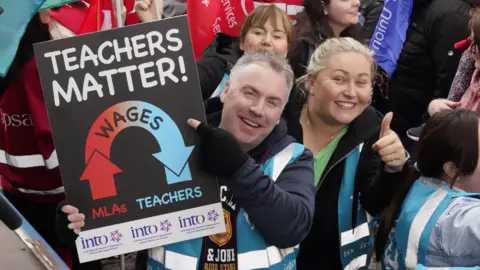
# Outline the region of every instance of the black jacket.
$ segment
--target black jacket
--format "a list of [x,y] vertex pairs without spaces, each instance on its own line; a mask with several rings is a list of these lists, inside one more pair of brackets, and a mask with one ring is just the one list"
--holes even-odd
[[[372,215],[380,213],[388,204],[390,199],[396,188],[398,182],[405,176],[401,173],[392,174],[384,172],[384,164],[377,153],[372,150],[372,146],[379,138],[382,115],[372,107],[367,107],[364,112],[351,123],[347,132],[340,141],[321,177],[324,179],[316,194],[316,201],[314,223],[309,235],[301,244],[297,264],[299,270],[319,269],[338,270],[342,269],[339,252],[338,203],[338,199],[345,166],[345,158],[359,143],[364,143],[361,153],[356,175],[354,196],[358,198],[365,209]],[[299,142],[303,142],[303,134],[299,119],[303,103],[302,98],[292,98],[284,112],[284,116],[288,124],[289,134],[296,138]],[[356,220],[356,211],[352,212],[352,220]],[[354,202],[359,201],[354,198]],[[356,209],[355,205],[351,208]]]
[[469,35],[468,23],[470,10],[479,0],[415,0],[410,23],[403,49],[397,63],[397,69],[390,79],[389,90],[389,98],[394,116],[392,127],[402,136],[408,128],[420,125],[426,113],[429,102],[436,98],[446,98],[455,74],[462,53],[454,50],[454,43],[464,39]]
[[220,32],[204,51],[201,58],[196,62],[202,93],[203,100],[207,100],[212,95],[226,73],[229,74],[232,67],[243,54],[243,53],[240,49],[238,38],[229,36]]
[[359,13],[360,11],[360,23],[362,26],[363,31],[362,32],[362,38],[367,46],[368,45],[375,29],[379,18],[383,9],[384,4],[384,0],[361,0],[360,8]]

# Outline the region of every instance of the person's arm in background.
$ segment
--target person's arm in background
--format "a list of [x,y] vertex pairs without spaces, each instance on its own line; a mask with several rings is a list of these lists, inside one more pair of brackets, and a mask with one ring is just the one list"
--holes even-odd
[[466,91],[470,85],[471,79],[475,70],[475,56],[470,47],[462,54],[459,64],[458,68],[451,86],[448,98],[451,102],[452,101],[458,102]]
[[432,29],[430,34],[430,38],[432,46],[432,56],[435,64],[436,84],[432,99],[441,98],[447,98],[451,85],[458,67],[459,61],[461,56],[460,52],[454,50],[454,44],[469,35],[468,30],[469,17],[468,12],[455,11],[443,14],[438,20],[433,23]]
[[363,17],[362,30],[363,28],[362,38],[365,42],[368,45],[377,25],[380,16],[383,9],[384,4],[384,0],[361,0],[360,13]]

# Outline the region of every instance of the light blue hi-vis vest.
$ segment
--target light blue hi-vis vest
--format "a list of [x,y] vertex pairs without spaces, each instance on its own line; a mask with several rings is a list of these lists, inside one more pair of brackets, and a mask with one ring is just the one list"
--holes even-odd
[[465,270],[480,269],[480,267],[426,267],[425,265],[430,236],[438,220],[454,198],[463,196],[480,198],[480,193],[471,193],[459,192],[452,189],[445,185],[441,188],[437,188],[417,180],[413,185],[405,200],[399,217],[396,223],[395,229],[390,233],[388,245],[386,249],[382,268],[385,270],[395,269],[404,270],[408,269],[423,270]]
[[363,146],[363,142],[353,151],[347,156],[338,202],[338,220],[340,236],[340,255],[342,264],[344,270],[363,269],[367,269],[372,251],[374,237],[371,231],[375,225],[374,222],[359,202],[358,204],[355,228],[352,228],[352,207],[356,172],[361,150]]
[[229,75],[226,73],[225,73],[221,81],[214,92],[213,93],[209,98],[220,97],[224,90],[226,83],[229,79]]
[[[280,249],[266,243],[262,236],[249,221],[247,213],[241,208],[237,217],[237,238],[238,270],[262,269],[275,270],[296,270],[296,259],[298,252],[298,245],[292,248]],[[168,245],[149,250],[148,270],[162,270],[166,269],[179,270],[195,270],[199,269],[199,264],[203,242],[202,238],[195,239]],[[286,166],[294,161],[303,154],[305,148],[302,144],[292,143],[274,156],[265,161],[261,166],[265,174],[275,181]],[[275,223],[271,226],[277,226]]]

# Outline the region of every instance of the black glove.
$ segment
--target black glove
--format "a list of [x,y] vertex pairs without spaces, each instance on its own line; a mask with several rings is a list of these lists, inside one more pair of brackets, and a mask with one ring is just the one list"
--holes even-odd
[[75,232],[67,227],[70,222],[67,217],[68,215],[66,214],[60,209],[67,204],[66,201],[63,201],[58,204],[56,214],[56,228],[57,235],[62,243],[68,247],[71,248],[75,248],[75,241],[78,236],[78,235],[74,233]]
[[206,172],[210,174],[222,177],[229,178],[243,166],[248,161],[249,157],[235,137],[227,131],[219,128],[213,128],[204,123],[200,123],[196,130],[200,135],[201,139],[199,147],[200,149],[200,164],[202,169]]

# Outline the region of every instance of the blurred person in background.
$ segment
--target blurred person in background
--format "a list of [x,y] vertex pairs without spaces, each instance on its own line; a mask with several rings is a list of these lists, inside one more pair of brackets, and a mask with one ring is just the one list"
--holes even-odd
[[[479,101],[477,97],[480,90],[479,85],[478,69],[480,69],[480,57],[478,53],[478,46],[480,43],[480,9],[477,8],[472,11],[472,16],[470,22],[470,27],[471,35],[465,40],[455,44],[456,49],[460,50],[464,50],[454,79],[451,86],[448,98],[440,98],[432,100],[428,106],[428,116],[430,117],[439,112],[446,110],[451,110],[459,108],[476,111],[480,114],[480,109],[478,105]],[[417,142],[420,136],[423,126],[420,127],[412,128],[407,131],[407,136]]]
[[74,36],[73,32],[50,17],[49,10],[44,10],[35,15],[30,22],[22,39],[17,53],[12,65],[3,82],[2,87],[5,91],[0,104],[1,122],[3,126],[0,130],[0,164],[1,186],[5,195],[26,219],[51,246],[72,269],[101,269],[101,264],[97,262],[79,264],[76,250],[68,248],[62,244],[56,233],[56,208],[59,202],[65,199],[64,189],[59,170],[57,156],[51,132],[33,48],[33,43]]
[[480,197],[480,170],[479,159],[480,147],[479,118],[474,112],[463,110],[446,110],[433,115],[427,122],[418,141],[418,160],[408,176],[402,181],[381,221],[375,243],[376,256],[383,264],[384,269],[464,269],[479,269],[480,263]]
[[296,79],[306,74],[306,70],[310,57],[317,47],[328,38],[337,37],[352,37],[360,40],[361,33],[361,29],[359,25],[359,18],[360,0],[326,0],[322,1],[314,0],[304,0],[304,10],[296,15],[293,28],[293,34],[292,43],[289,49],[288,58],[294,71]]
[[423,122],[427,112],[428,104],[434,99],[447,97],[461,57],[461,52],[454,50],[454,44],[464,39],[469,35],[469,16],[471,9],[479,4],[480,0],[414,0],[409,27],[407,33],[407,37],[397,63],[397,68],[390,78],[388,96],[390,108],[394,113],[392,127],[400,136],[408,151],[413,150],[413,144],[407,137],[406,133],[408,129],[419,126]]

